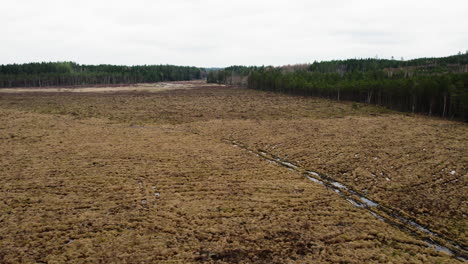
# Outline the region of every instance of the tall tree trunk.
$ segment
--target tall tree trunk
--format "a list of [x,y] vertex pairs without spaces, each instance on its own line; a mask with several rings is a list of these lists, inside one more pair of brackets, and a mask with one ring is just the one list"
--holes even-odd
[[443,108],[443,112],[442,116],[445,117],[446,109],[447,96],[448,95],[444,94],[444,101]]
[[429,116],[432,116],[433,100],[432,98],[430,101],[429,114]]
[[372,91],[368,92],[368,94],[367,103],[370,104],[371,103],[372,95]]

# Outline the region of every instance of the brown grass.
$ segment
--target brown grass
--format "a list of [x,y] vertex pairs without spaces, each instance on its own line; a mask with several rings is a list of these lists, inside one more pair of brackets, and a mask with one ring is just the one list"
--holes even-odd
[[468,139],[468,130],[465,124],[420,117],[411,117],[399,115],[381,117],[348,117],[334,120],[326,119],[317,120],[305,119],[290,121],[281,120],[266,122],[242,121],[231,122],[213,121],[209,125],[205,123],[193,124],[194,129],[204,131],[215,127],[219,136],[230,137],[294,162],[302,166],[326,175],[346,184],[375,200],[392,208],[401,210],[409,217],[414,219],[451,239],[467,245],[467,224],[465,217],[467,213],[466,198],[467,189]]
[[[0,182],[0,263],[188,263],[193,262],[232,263],[448,263],[457,261],[426,247],[424,243],[354,207],[330,190],[306,180],[295,172],[279,167],[221,140],[226,137],[241,140],[329,174],[339,176],[359,188],[367,185],[369,195],[396,206],[393,192],[383,189],[381,182],[371,185],[362,170],[380,168],[373,158],[378,157],[383,165],[391,161],[397,172],[387,174],[402,186],[413,181],[401,174],[403,166],[417,172],[418,158],[397,159],[395,152],[415,149],[444,134],[439,140],[442,146],[423,156],[429,162],[451,162],[462,180],[466,133],[465,125],[445,121],[408,117],[371,107],[352,108],[351,104],[299,97],[292,97],[237,88],[207,86],[202,88],[154,93],[80,94],[0,94]],[[344,166],[355,173],[361,181],[341,176]],[[440,214],[428,207],[430,217],[437,220]],[[416,187],[403,195],[418,197]],[[457,195],[455,190],[442,188],[437,191]],[[403,131],[416,121],[413,134]],[[393,130],[381,128],[386,121],[389,126],[400,126]],[[461,193],[452,200],[464,200]],[[153,127],[146,129],[135,125],[147,125]]]

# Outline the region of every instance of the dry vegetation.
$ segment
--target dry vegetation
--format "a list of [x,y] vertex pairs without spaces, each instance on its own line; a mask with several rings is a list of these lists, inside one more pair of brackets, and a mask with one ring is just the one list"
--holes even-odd
[[198,88],[163,91],[159,93],[139,92],[95,93],[25,93],[0,94],[0,263],[181,263],[204,262],[227,263],[449,263],[458,261],[427,246],[423,242],[353,206],[332,191],[307,180],[298,173],[270,163],[222,140],[226,138],[235,139],[337,178],[377,200],[416,216],[449,236],[466,243],[465,203],[467,131],[465,124],[397,114],[379,108],[308,98],[288,96],[229,87],[212,86],[194,83]]
[[218,127],[218,134],[241,141],[300,165],[331,177],[351,187],[376,201],[393,208],[402,210],[404,214],[431,228],[449,238],[466,245],[468,241],[466,216],[467,212],[466,197],[467,189],[468,139],[468,130],[466,125],[452,122],[418,117],[409,117],[401,115],[391,115],[382,117],[347,117],[339,119],[323,119],[317,120],[305,119],[290,121],[279,120],[266,122],[240,121],[233,122],[211,121],[209,125],[200,123],[191,125],[201,130]]

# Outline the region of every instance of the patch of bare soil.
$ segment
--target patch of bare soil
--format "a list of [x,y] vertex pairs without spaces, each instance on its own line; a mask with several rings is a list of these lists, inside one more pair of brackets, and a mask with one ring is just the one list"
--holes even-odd
[[28,93],[32,92],[51,93],[106,93],[129,92],[158,92],[171,90],[178,89],[189,89],[200,85],[200,82],[194,81],[187,81],[183,82],[171,82],[149,83],[130,84],[124,85],[101,85],[79,86],[50,87],[42,87],[20,88],[1,88],[0,93]]

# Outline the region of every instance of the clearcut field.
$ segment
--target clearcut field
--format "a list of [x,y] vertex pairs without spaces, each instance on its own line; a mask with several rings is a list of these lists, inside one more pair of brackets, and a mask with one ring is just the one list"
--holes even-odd
[[422,237],[380,220],[362,208],[356,207],[332,190],[309,180],[299,172],[274,164],[229,142],[241,142],[257,152],[266,152],[335,179],[373,200],[428,228],[464,249],[467,243],[466,207],[468,150],[468,126],[463,123],[399,113],[369,105],[263,92],[237,87],[206,84],[202,82],[179,82],[114,89],[50,90],[35,92],[18,89],[0,94],[0,263],[318,263],[460,263],[450,255],[427,246]]

